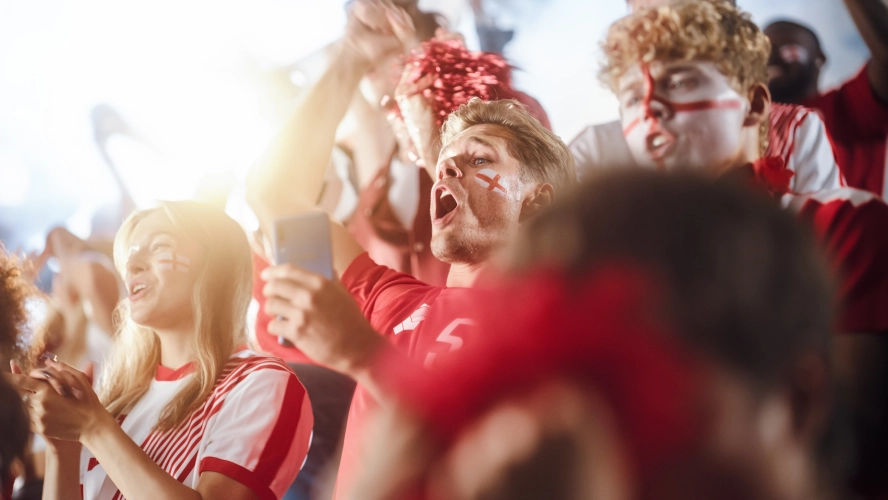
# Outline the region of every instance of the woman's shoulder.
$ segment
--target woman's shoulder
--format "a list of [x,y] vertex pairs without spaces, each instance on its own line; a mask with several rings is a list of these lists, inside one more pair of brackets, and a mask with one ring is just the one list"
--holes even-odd
[[222,377],[226,378],[237,375],[242,376],[251,373],[267,370],[282,371],[290,374],[295,375],[283,359],[277,356],[269,354],[260,353],[246,347],[238,350],[230,357],[223,369]]
[[220,375],[214,392],[223,392],[227,393],[244,384],[255,385],[263,390],[270,390],[273,385],[288,385],[298,381],[295,374],[281,358],[271,355],[258,353],[250,349],[245,348],[237,351],[229,358]]

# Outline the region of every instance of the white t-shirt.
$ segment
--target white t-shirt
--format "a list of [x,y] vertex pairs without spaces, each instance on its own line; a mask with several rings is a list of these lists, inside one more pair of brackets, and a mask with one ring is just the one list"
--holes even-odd
[[[795,172],[790,184],[790,190],[795,193],[804,194],[837,189],[847,185],[837,165],[823,122],[814,111],[800,106],[777,104],[772,104],[770,113],[769,144],[764,156],[780,156],[789,170]],[[576,161],[577,174],[580,180],[589,174],[603,169],[636,165],[623,135],[621,122],[616,121],[587,127],[568,145]]]
[[[187,486],[195,488],[202,472],[213,471],[231,478],[250,488],[259,499],[281,498],[300,470],[307,454],[313,422],[310,404],[305,390],[292,371],[279,358],[261,355],[249,350],[242,350],[233,355],[225,367],[219,381],[206,401],[180,427],[168,432],[160,432],[153,429],[163,408],[193,375],[193,364],[174,371],[160,366],[146,393],[122,419],[121,428],[165,471]],[[80,468],[82,498],[107,500],[123,498],[119,491],[89,450],[83,448]]]
[[569,143],[569,148],[575,160],[578,179],[582,181],[590,174],[608,168],[616,168],[635,165],[634,161],[623,133],[623,128],[620,121],[614,121],[601,124],[588,126],[576,137]]

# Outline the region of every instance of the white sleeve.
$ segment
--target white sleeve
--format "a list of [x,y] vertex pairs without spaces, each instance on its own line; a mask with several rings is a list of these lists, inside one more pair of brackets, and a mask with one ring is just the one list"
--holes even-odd
[[198,476],[204,471],[213,471],[229,477],[250,488],[259,499],[281,498],[297,475],[306,458],[313,425],[310,403],[305,390],[294,374],[281,363],[268,363],[247,374],[227,395],[207,429],[198,457]]
[[620,121],[613,121],[587,127],[571,141],[568,147],[575,161],[578,179],[581,181],[591,173],[605,168],[624,167],[634,164],[631,153],[625,139]]
[[787,168],[795,172],[790,189],[796,193],[805,194],[828,190],[838,189],[846,185],[845,181],[837,165],[823,122],[816,113],[810,112],[802,121],[796,129],[793,144],[793,148],[788,161]]
[[570,142],[568,147],[575,161],[578,180],[582,180],[587,172],[594,170],[599,156],[597,152],[597,145],[594,134],[594,126],[588,126]]

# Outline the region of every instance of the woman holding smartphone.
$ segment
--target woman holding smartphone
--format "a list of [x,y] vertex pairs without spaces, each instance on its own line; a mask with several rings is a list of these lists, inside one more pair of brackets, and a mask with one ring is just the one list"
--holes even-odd
[[279,358],[260,355],[246,349],[246,315],[251,293],[251,251],[242,228],[220,210],[194,202],[164,202],[157,208],[133,213],[123,225],[115,240],[115,262],[127,285],[128,297],[119,305],[121,324],[116,347],[106,365],[101,396],[94,393],[85,375],[68,366],[48,359],[46,367],[27,376],[12,376],[19,387],[27,391],[33,427],[49,440],[43,498],[56,499],[224,498],[229,499],[280,498],[297,474],[306,456],[313,422],[309,401],[298,379]]

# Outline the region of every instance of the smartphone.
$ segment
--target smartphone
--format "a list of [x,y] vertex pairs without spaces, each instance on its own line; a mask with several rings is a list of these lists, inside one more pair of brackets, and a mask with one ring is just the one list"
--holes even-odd
[[[276,265],[289,263],[333,280],[332,250],[328,214],[321,212],[310,213],[276,219],[273,225],[273,236],[274,260]],[[292,346],[291,342],[279,336],[278,341],[281,345]]]

